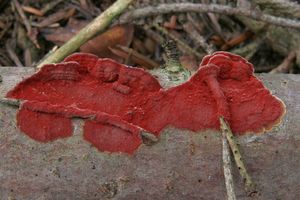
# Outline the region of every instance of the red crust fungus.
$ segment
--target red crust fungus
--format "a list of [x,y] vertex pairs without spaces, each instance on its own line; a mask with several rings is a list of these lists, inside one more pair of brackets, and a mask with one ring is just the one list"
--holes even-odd
[[62,137],[70,136],[72,132],[71,117],[77,117],[85,118],[84,133],[84,139],[90,142],[101,151],[133,153],[142,143],[141,132],[145,131],[159,137],[161,130],[168,126],[196,131],[200,131],[208,129],[219,129],[219,116],[225,116],[235,134],[243,134],[247,132],[259,133],[279,123],[285,111],[284,103],[271,94],[253,74],[253,66],[242,57],[225,52],[217,52],[204,58],[197,72],[186,82],[178,86],[168,89],[163,89],[155,78],[142,69],[129,67],[118,63],[110,59],[102,59],[90,54],[76,53],[66,58],[62,63],[45,65],[40,71],[19,83],[15,88],[8,93],[6,97],[24,100],[17,117],[19,126],[21,130],[35,140],[45,142]]

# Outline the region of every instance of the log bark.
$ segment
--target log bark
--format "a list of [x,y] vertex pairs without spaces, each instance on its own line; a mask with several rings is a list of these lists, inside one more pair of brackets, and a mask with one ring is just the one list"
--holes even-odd
[[[16,126],[16,107],[0,103],[0,199],[20,199],[24,200],[41,199],[89,199],[110,199],[117,200],[129,199],[226,199],[226,191],[222,167],[222,154],[221,133],[213,130],[197,133],[184,130],[180,130],[170,127],[163,132],[158,142],[151,146],[142,145],[134,155],[102,153],[98,151],[88,143],[82,139],[82,120],[74,119],[75,132],[72,137],[49,143],[38,143],[20,132]],[[265,134],[240,136],[238,139],[245,163],[261,195],[259,199],[269,200],[278,199],[293,200],[300,196],[300,168],[300,105],[300,75],[264,75],[258,76],[273,93],[284,101],[287,107],[287,113],[280,126]],[[2,79],[0,86],[0,99],[20,80],[34,73],[34,68],[23,68],[1,67],[0,72]],[[251,198],[245,195],[243,183],[238,174],[237,168],[233,168],[235,191],[238,199],[246,200]]]

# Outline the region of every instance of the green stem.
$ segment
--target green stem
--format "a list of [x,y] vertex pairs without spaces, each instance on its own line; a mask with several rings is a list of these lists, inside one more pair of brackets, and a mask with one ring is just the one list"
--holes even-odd
[[237,143],[235,140],[235,138],[230,128],[230,127],[224,118],[224,117],[221,116],[220,118],[220,122],[222,133],[225,133],[227,139],[230,147],[232,151],[234,158],[240,174],[245,184],[245,189],[247,192],[249,196],[251,196],[256,193],[255,186],[252,180],[252,179],[248,173],[245,166]]
[[236,196],[234,191],[234,187],[232,169],[232,164],[230,152],[230,147],[227,140],[226,135],[226,134],[223,130],[222,133],[222,151],[223,169],[224,173],[225,183],[227,194],[227,200],[236,200]]
[[41,68],[43,65],[51,63],[55,63],[59,62],[79,48],[79,47],[92,38],[97,34],[105,30],[111,23],[113,19],[114,19],[124,11],[133,0],[118,0],[113,4],[100,15],[96,18],[66,43],[62,46],[56,51],[40,63],[38,64],[37,68]]

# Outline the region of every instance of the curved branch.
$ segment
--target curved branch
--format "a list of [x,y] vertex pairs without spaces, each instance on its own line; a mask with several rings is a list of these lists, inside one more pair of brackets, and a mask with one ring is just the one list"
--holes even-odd
[[235,8],[230,6],[215,4],[206,4],[184,3],[174,3],[172,4],[161,4],[157,6],[150,6],[133,10],[123,14],[119,21],[123,23],[128,22],[138,18],[150,16],[154,16],[159,14],[191,12],[202,13],[209,12],[230,15],[235,15],[244,16],[260,21],[280,26],[295,28],[300,28],[300,20],[294,20],[280,17],[276,17],[268,14],[265,14],[257,10],[248,10],[240,8]]

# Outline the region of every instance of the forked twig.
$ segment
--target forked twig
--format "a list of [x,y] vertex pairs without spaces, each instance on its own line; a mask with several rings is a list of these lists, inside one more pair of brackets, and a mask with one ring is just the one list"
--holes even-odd
[[249,196],[251,196],[258,192],[255,189],[255,185],[252,180],[246,169],[245,165],[242,159],[242,158],[238,145],[232,132],[230,127],[222,115],[220,118],[220,122],[222,133],[224,133],[225,134],[232,152],[234,157],[234,159],[238,168],[238,170],[240,174],[243,179],[245,185],[245,189]]
[[[230,200],[236,200],[236,196],[234,190],[233,178],[232,171],[230,150],[230,146],[229,145],[226,137],[226,133],[222,127],[221,125],[222,133],[222,153],[223,167],[225,182],[227,193],[227,199]],[[220,123],[222,126],[222,118],[220,118]]]

